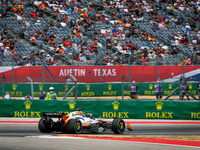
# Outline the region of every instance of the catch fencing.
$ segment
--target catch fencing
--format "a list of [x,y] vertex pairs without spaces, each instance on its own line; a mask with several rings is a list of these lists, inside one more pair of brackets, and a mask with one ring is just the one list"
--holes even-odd
[[[77,84],[77,96],[75,90],[71,92],[70,93],[68,97],[72,99],[73,99],[78,96],[78,99],[89,98],[100,98],[105,97],[104,99],[111,97],[111,98],[116,99],[122,99],[122,96],[130,96],[130,87],[131,83],[124,83],[122,86],[122,83],[99,83],[95,84]],[[49,83],[33,83],[33,89],[31,88],[31,84],[29,83],[5,83],[3,88],[1,83],[0,85],[2,88],[0,89],[0,93],[2,96],[7,93],[11,92],[11,97],[16,97],[21,98],[28,94],[32,95],[32,91],[33,91],[33,95],[35,99],[38,99],[39,95],[44,91],[48,92],[50,87],[54,87],[56,93],[60,100],[61,99],[65,96],[65,95],[74,85],[74,83],[70,82],[65,83],[67,84]],[[154,85],[157,83],[137,83],[138,87],[139,87],[138,94],[140,96],[155,96],[155,92]],[[179,87],[179,83],[161,83],[162,89],[163,87],[162,93],[164,96],[168,95],[178,87]],[[198,95],[198,83],[192,82],[188,82],[189,92],[193,95]],[[180,93],[179,89],[178,91],[173,94],[173,96],[178,96]]]

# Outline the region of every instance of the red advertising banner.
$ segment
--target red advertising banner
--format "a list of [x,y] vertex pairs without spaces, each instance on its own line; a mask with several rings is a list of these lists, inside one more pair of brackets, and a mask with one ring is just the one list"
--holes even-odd
[[[79,83],[100,83],[100,66],[74,66],[73,71],[71,66],[47,66],[51,73],[58,83],[64,83],[65,78],[67,74],[70,76],[73,74]],[[43,82],[43,66],[25,66],[21,67],[14,68],[14,83],[23,83],[30,81],[26,78],[29,77],[35,82]],[[131,81],[134,80],[137,82],[155,82],[157,79],[156,66],[130,66],[130,77]],[[102,83],[109,82],[120,82],[124,73],[126,77],[124,78],[125,83],[129,81],[129,66],[102,66]],[[165,82],[177,82],[183,73],[183,66],[158,66],[158,75],[159,79]],[[185,66],[185,77],[189,80],[200,81],[200,66]],[[13,78],[12,77],[13,72],[11,67],[0,67],[0,78],[2,81],[3,74],[6,74],[5,81],[7,83],[11,83]],[[47,70],[45,70],[45,82],[54,82]]]

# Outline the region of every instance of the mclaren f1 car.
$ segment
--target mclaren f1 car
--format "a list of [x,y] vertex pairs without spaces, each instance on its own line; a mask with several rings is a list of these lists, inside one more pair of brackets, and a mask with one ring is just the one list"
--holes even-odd
[[[40,132],[44,133],[59,132],[75,134],[78,134],[83,132],[90,133],[94,133],[103,132],[107,129],[109,129],[115,133],[116,134],[122,134],[125,130],[126,126],[129,131],[133,130],[130,124],[125,124],[124,120],[123,120],[119,118],[115,118],[112,122],[106,121],[100,118],[94,118],[92,114],[85,114],[80,110],[72,112],[70,114],[66,115],[63,113],[52,113],[46,112],[42,113],[41,119],[39,121],[38,127],[40,131]],[[58,120],[54,122],[53,118],[58,118]]]

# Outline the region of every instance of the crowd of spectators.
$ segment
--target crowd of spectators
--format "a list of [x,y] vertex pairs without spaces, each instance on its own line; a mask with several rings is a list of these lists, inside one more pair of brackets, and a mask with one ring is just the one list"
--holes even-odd
[[5,56],[9,56],[10,59],[14,58],[13,59],[16,61],[18,65],[22,65],[26,63],[27,62],[29,61],[25,60],[23,62],[22,56],[20,60],[20,58],[21,57],[16,54],[16,46],[20,44],[19,38],[14,38],[14,35],[13,37],[12,32],[5,27],[4,26],[3,31],[0,35],[0,46],[1,54]]
[[[154,5],[149,3],[147,3],[144,1],[134,1],[137,3],[132,3],[129,1],[123,2],[125,1],[118,1],[116,2],[110,1],[106,3],[108,8],[110,6],[115,10],[114,14],[121,12],[123,13],[123,18],[135,21],[148,22],[153,25],[150,29],[151,29],[155,32],[161,32],[162,30],[166,30],[170,28],[178,26],[178,27],[182,27],[182,34],[180,34],[180,32],[172,34],[171,43],[172,48],[170,51],[165,49],[164,50],[160,43],[153,50],[154,51],[145,49],[145,51],[142,51],[142,55],[141,59],[145,62],[149,60],[150,59],[153,54],[153,59],[155,54],[163,59],[166,55],[171,54],[175,55],[180,54],[180,50],[175,46],[179,45],[183,45],[181,44],[189,45],[189,49],[193,52],[196,52],[198,56],[200,53],[198,50],[197,52],[197,47],[200,48],[200,41],[199,34],[200,32],[196,33],[195,32],[199,31],[199,28],[195,28],[197,23],[199,27],[199,19],[200,19],[198,14],[200,9],[199,2],[181,1],[160,1],[162,5],[166,5],[167,4],[167,9],[170,10],[177,11],[176,9],[183,11],[194,12],[193,22],[188,23],[187,22],[185,26],[183,23],[183,18],[182,18],[178,16],[170,16],[166,12],[163,16],[161,12],[161,11],[158,7],[154,7]],[[193,64],[194,61],[197,62],[199,55],[198,57],[197,55],[195,60],[191,61],[192,58],[188,58],[187,60],[191,60],[186,63],[187,64]],[[143,15],[144,17],[144,13],[148,13],[148,19],[144,20]],[[152,36],[150,34],[143,36],[147,39]],[[128,37],[124,34],[121,34],[120,38],[123,38]],[[155,43],[158,41],[154,38],[149,38]],[[189,43],[188,37],[193,38]],[[168,7],[168,6],[172,6],[172,5],[176,6],[172,9],[172,7]],[[122,30],[124,25],[125,24],[122,24]],[[123,45],[125,43],[122,43],[122,47]],[[131,27],[131,23],[130,26],[128,27]],[[137,33],[134,34],[138,35]],[[166,47],[166,45],[163,46]],[[147,57],[149,55],[150,57]]]
[[15,55],[16,51],[16,48],[15,47],[18,42],[19,39],[17,38],[15,39],[10,30],[8,30],[5,26],[3,30],[3,31],[0,35],[0,41],[1,53],[4,55],[8,55],[12,56]]
[[[79,62],[91,62],[90,57],[88,56],[98,54],[97,48],[102,48],[102,44],[98,41],[94,41],[94,43],[90,44],[86,42],[81,42],[73,41],[69,40],[75,38],[85,38],[85,37],[80,30],[83,28],[90,30],[91,27],[90,27],[93,22],[88,18],[86,12],[85,14],[86,9],[82,9],[77,6],[73,8],[72,8],[71,4],[67,3],[66,4],[60,3],[61,4],[46,1],[46,2],[35,1],[35,4],[34,2],[36,8],[33,13],[37,14],[39,9],[40,10],[44,10],[45,12],[52,13],[52,17],[58,21],[55,25],[53,21],[52,22],[48,22],[47,26],[46,26],[44,31],[40,31],[36,30],[36,33],[32,35],[30,39],[32,43],[36,45],[36,41],[43,39],[44,44],[50,45],[50,51],[59,58],[65,54],[67,54],[67,61],[68,59],[70,63],[71,62],[69,58],[70,58],[72,53],[69,49],[70,48],[74,49],[73,56],[73,60]],[[62,41],[57,41],[57,37],[55,33],[54,34],[52,28],[62,28],[68,30],[69,30],[69,37],[67,38],[63,38]],[[73,12],[77,12],[80,13],[80,19],[79,17],[76,21],[74,17],[71,17],[72,9],[73,9]],[[60,15],[64,15],[63,19],[58,20],[58,19]],[[39,36],[38,32],[40,32]],[[37,15],[33,16],[36,17]]]
[[[7,7],[5,12],[0,12],[2,17],[14,17],[25,24],[24,28],[19,35],[23,39],[26,33],[26,29],[30,28],[31,24],[40,26],[44,24],[41,18],[47,17],[51,17],[56,21],[48,21],[44,30],[39,29],[35,31],[35,33],[30,35],[30,42],[36,47],[38,41],[50,46],[50,54],[47,55],[45,59],[48,65],[56,65],[64,55],[69,62],[73,60],[76,62],[90,62],[94,61],[89,59],[91,55],[99,55],[99,49],[104,47],[100,39],[105,39],[107,52],[103,55],[103,65],[126,65],[128,61],[127,57],[120,57],[124,55],[131,55],[137,57],[143,64],[147,63],[156,58],[165,58],[169,55],[177,55],[181,54],[180,49],[176,47],[179,45],[188,45],[188,49],[197,54],[196,58],[188,56],[186,64],[198,64],[199,62],[200,32],[197,32],[199,28],[196,28],[196,24],[199,24],[199,15],[200,5],[199,1],[193,1],[167,0],[169,1],[162,0],[158,6],[154,5],[154,3],[149,3],[145,1],[135,0],[118,1],[114,0],[98,1],[94,1],[88,0],[84,2],[79,1],[51,1],[35,0],[33,8],[35,9],[29,15],[32,19],[28,19],[23,10],[30,7],[28,1],[18,2],[20,1],[15,1],[16,5],[6,4]],[[151,30],[158,33],[173,27],[181,27],[182,33],[178,32],[171,35],[170,43],[162,43],[150,33],[137,29],[133,22],[148,22],[151,26]],[[168,11],[164,14],[162,8],[166,8],[170,12],[194,12],[191,22],[184,24],[183,22],[183,18],[177,15],[169,15]],[[62,28],[69,31],[69,36],[60,40],[56,40],[60,37],[54,32],[53,28]],[[79,38],[87,38],[87,34],[81,30],[92,32],[94,41],[92,44],[85,41],[78,42],[70,39]],[[133,39],[138,38],[142,41],[154,44],[146,45],[139,45],[125,39]],[[107,25],[105,26],[97,26],[99,28],[93,28],[99,23]],[[75,18],[71,15],[75,13],[81,16]],[[13,51],[14,54],[13,47],[12,50],[5,49],[5,53]],[[108,13],[105,11],[108,7],[112,11]],[[74,49],[73,53],[70,49]],[[130,63],[133,63],[132,58]],[[81,5],[76,5],[80,3],[81,2]]]
[[35,51],[33,51],[29,54],[19,54],[16,47],[22,45],[22,43],[19,38],[15,38],[11,31],[5,27],[4,26],[3,31],[0,35],[0,44],[1,56],[2,54],[5,58],[7,56],[8,59],[13,60],[15,61],[17,65],[24,66],[29,66],[38,65],[37,63],[36,65],[36,60],[41,59],[44,51],[43,50],[39,52],[39,50],[36,54]]

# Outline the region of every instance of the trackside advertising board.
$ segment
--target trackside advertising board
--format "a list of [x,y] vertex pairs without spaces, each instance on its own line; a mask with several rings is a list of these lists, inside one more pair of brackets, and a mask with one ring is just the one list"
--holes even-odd
[[[104,83],[100,84],[79,84],[77,85],[78,97],[97,97],[122,96],[122,87],[121,83]],[[75,84],[67,84],[66,86],[63,84],[47,84],[37,83],[39,84],[34,84],[34,97],[39,97],[39,96],[42,92],[43,91],[49,91],[49,87],[53,86],[58,97],[64,97],[65,91],[69,91],[74,85]],[[30,84],[20,83],[19,84],[5,83],[4,88],[5,86],[5,94],[11,92],[11,97],[22,97],[28,94],[31,94],[31,86]],[[154,87],[155,83],[137,83],[138,87],[139,87],[138,94],[144,96],[151,96],[155,95],[155,91]],[[169,95],[172,91],[178,87],[179,87],[179,83],[161,83],[162,89],[163,87],[162,94],[165,95]],[[189,92],[194,95],[198,95],[198,83],[190,82],[188,82]],[[124,95],[126,96],[130,96],[130,87],[131,83],[124,83]],[[70,93],[69,97],[74,97],[75,95],[74,91]],[[179,91],[178,91],[173,95],[179,95]],[[1,88],[0,89],[0,93],[2,96],[2,88]]]
[[84,113],[92,113],[96,117],[109,118],[113,118],[117,117],[125,119],[175,119],[196,120],[200,120],[200,102],[191,102],[159,101],[117,101],[113,100],[107,101],[71,101],[43,100],[0,100],[0,117],[30,117],[34,118],[41,117],[42,112],[63,112],[67,114],[74,111],[78,108],[82,108]]
[[[48,66],[49,70],[58,83],[64,83],[67,73],[69,77],[73,74],[79,83],[100,83],[100,66],[74,66],[72,71],[72,66]],[[43,82],[43,70],[42,66],[25,66],[21,67],[15,67],[14,72],[14,83],[25,83],[30,81],[26,78],[29,77],[35,82]],[[124,81],[127,82],[129,81],[129,66],[102,66],[102,83],[111,82],[120,82],[124,73],[125,77]],[[137,82],[156,82],[156,76],[157,78],[156,70],[156,66],[130,66],[130,81],[134,80]],[[183,73],[183,66],[158,66],[158,76],[162,81],[167,82],[177,82]],[[199,81],[200,79],[200,66],[185,66],[185,72],[186,80]],[[6,74],[5,82],[10,84],[13,80],[12,75],[12,67],[1,67],[0,72],[0,78],[1,80],[4,74]],[[45,69],[45,82],[54,82],[47,71]]]

